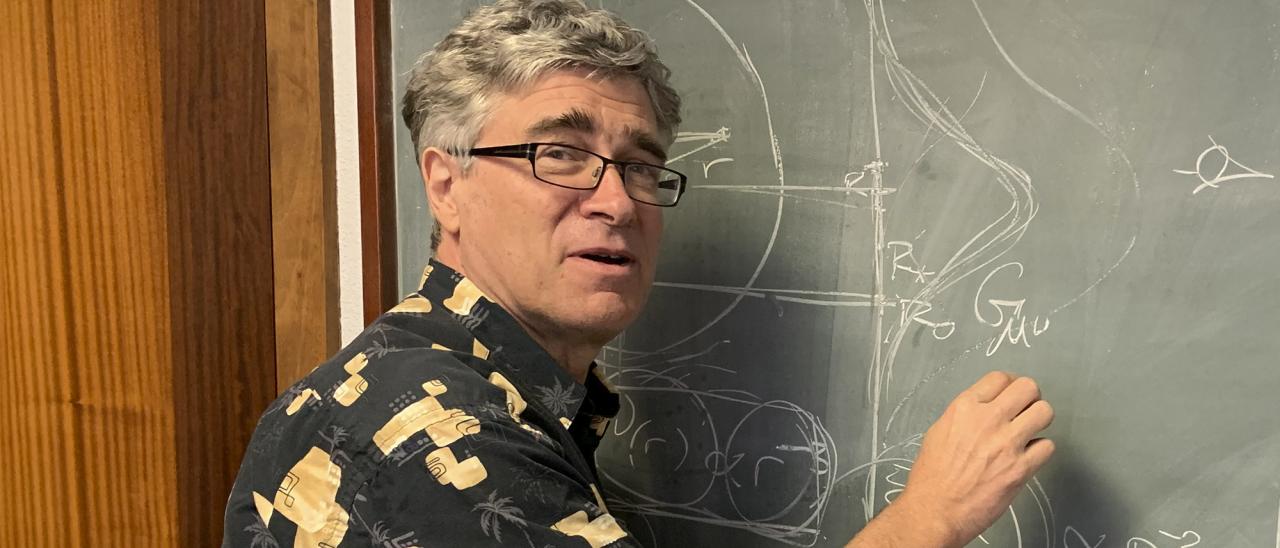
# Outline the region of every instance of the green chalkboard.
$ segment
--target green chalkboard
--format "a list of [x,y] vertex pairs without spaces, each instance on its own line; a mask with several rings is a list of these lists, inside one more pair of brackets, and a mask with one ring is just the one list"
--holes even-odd
[[[1274,0],[959,0],[838,2],[613,0],[598,3],[650,32],[685,98],[686,111],[671,165],[692,175],[686,201],[667,215],[663,259],[647,313],[599,356],[625,397],[599,460],[611,508],[647,546],[838,546],[902,488],[921,434],[955,394],[992,368],[1033,375],[1059,414],[1050,431],[1058,454],[975,546],[1101,548],[1280,546],[1280,183],[1280,4]],[[414,58],[441,37],[475,2],[393,2],[394,68],[401,78]],[[401,132],[401,259],[407,291],[425,259],[429,222],[406,134]]]

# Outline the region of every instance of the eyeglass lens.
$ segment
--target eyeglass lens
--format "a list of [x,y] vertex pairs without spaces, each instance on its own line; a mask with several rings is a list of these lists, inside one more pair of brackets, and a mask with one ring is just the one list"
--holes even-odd
[[[549,145],[540,145],[534,157],[534,175],[548,182],[565,187],[586,189],[595,187],[601,177],[605,164],[602,158],[592,153],[563,146]],[[672,170],[645,164],[627,164],[622,172],[624,186],[629,196],[640,201],[657,205],[670,205],[675,203],[680,193],[680,175]]]

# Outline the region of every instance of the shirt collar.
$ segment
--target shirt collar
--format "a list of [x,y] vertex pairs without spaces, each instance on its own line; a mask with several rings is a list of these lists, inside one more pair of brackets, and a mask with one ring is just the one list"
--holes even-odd
[[585,386],[579,383],[533,340],[507,311],[484,295],[468,278],[432,258],[424,272],[419,294],[431,301],[440,304],[489,351],[488,360],[511,373],[512,381],[522,393],[528,395],[568,429],[580,410],[596,415],[611,417],[618,411],[618,397],[608,386],[593,363]]

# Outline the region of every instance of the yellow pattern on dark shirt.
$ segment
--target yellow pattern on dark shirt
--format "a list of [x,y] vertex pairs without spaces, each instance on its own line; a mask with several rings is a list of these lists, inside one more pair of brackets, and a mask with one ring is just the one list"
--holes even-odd
[[635,546],[634,541],[606,509],[595,482],[594,453],[608,420],[618,411],[618,399],[593,369],[585,384],[577,383],[519,327],[512,317],[463,276],[434,261],[426,269],[421,289],[384,314],[342,351],[285,392],[265,411],[251,440],[226,509],[223,546],[267,547],[428,546]]

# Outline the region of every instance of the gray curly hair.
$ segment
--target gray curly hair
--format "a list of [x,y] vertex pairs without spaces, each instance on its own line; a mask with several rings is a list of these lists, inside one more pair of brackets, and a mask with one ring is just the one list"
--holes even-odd
[[[435,146],[459,156],[463,170],[469,167],[471,158],[466,153],[473,145],[486,121],[496,95],[522,88],[548,72],[559,69],[588,69],[593,77],[628,76],[638,78],[647,91],[661,137],[669,145],[680,122],[680,97],[669,83],[670,71],[659,59],[648,36],[607,11],[589,8],[579,0],[500,0],[494,4],[474,9],[454,30],[418,59],[411,73],[403,99],[402,116],[412,136],[418,161],[426,148]],[[438,247],[440,237],[438,223],[432,233],[432,251]]]

